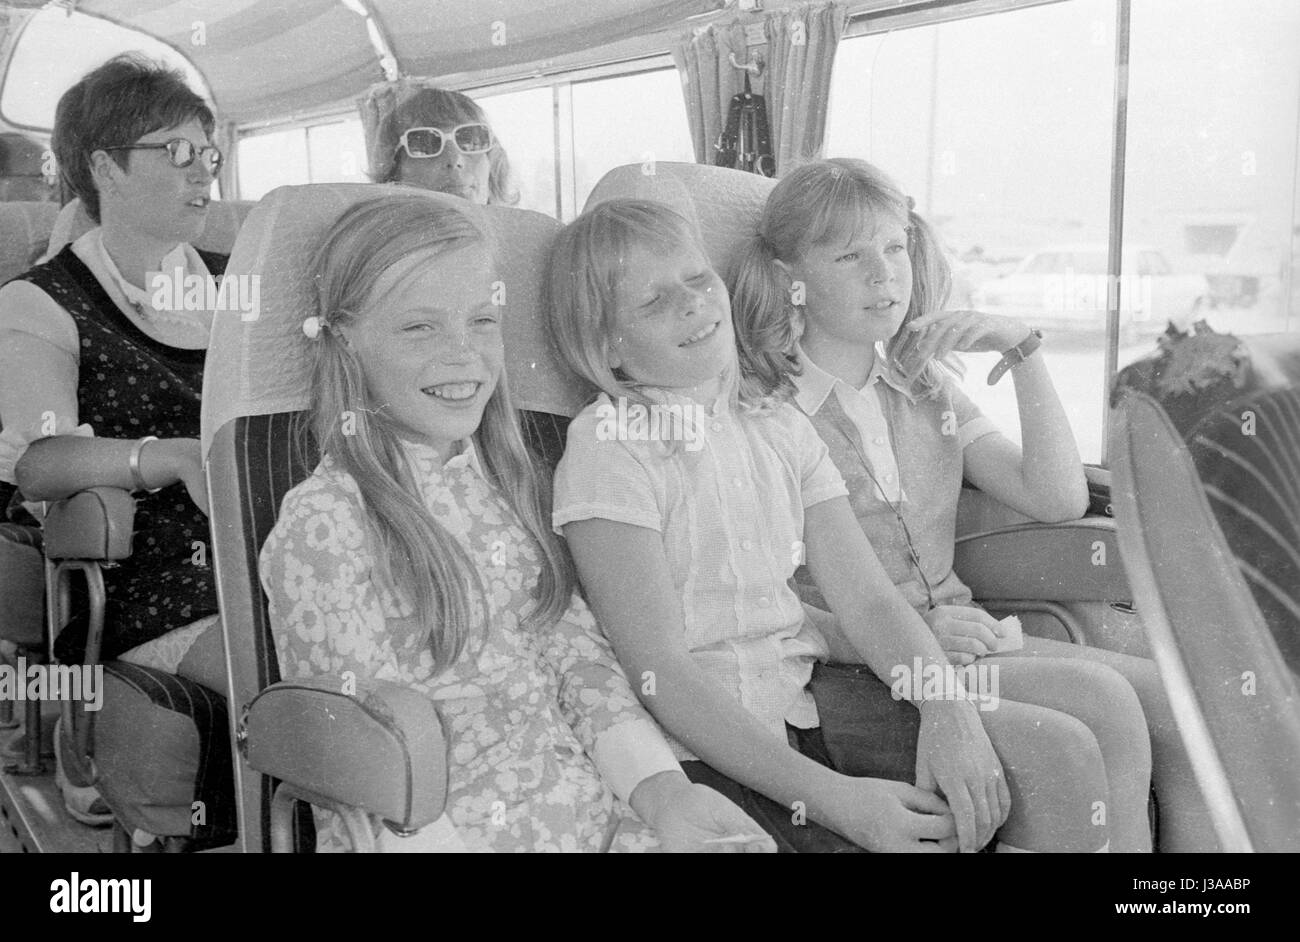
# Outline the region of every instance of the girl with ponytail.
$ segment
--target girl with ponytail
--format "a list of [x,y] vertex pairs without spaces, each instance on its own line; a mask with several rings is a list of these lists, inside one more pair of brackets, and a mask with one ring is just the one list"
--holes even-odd
[[[895,592],[925,621],[954,665],[999,669],[1003,696],[1058,710],[1083,722],[1097,734],[1110,784],[1111,850],[1147,850],[1151,845],[1147,816],[1148,764],[1153,760],[1162,849],[1206,849],[1211,830],[1170,710],[1151,660],[1028,636],[1022,649],[1009,652],[1002,625],[973,603],[971,593],[953,570],[957,501],[964,478],[1010,507],[1043,522],[1082,517],[1087,505],[1086,482],[1073,436],[1042,357],[1033,355],[1042,336],[1018,321],[971,311],[947,311],[952,276],[937,237],[900,189],[878,169],[861,160],[833,159],[804,165],[788,173],[769,195],[756,236],[729,278],[745,384],[789,399],[810,419],[846,482],[857,521],[894,583]],[[1011,372],[1019,405],[1024,450],[1002,435],[953,381],[952,353],[1006,351],[990,380]],[[806,570],[798,574],[803,600],[826,607]]]

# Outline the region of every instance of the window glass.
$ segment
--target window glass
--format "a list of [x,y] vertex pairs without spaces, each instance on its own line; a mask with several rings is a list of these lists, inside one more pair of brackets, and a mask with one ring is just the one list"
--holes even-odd
[[[1152,301],[1154,325],[1163,325],[1170,317],[1181,326],[1203,317],[1217,330],[1243,334],[1297,330],[1300,312],[1295,295],[1299,217],[1296,210],[1297,130],[1300,125],[1300,7],[1291,0],[1257,0],[1246,8],[1205,0],[1147,0],[1133,5],[1124,244],[1148,247],[1167,263],[1140,274],[1138,290]],[[1150,351],[1150,342],[1121,349],[1121,365]]]
[[[1104,272],[1108,217],[1115,7],[1113,0],[1075,1],[844,40],[837,53],[828,116],[827,155],[864,157],[894,177],[941,234],[954,267],[953,308],[974,307],[1043,327],[1046,340],[1043,350],[1085,460],[1097,461],[1101,454],[1104,353],[1104,284],[1099,292],[1092,272]],[[1011,379],[989,388],[985,380],[998,354],[967,355],[964,388],[1009,437],[1019,439],[1018,410]]]
[[549,86],[517,92],[486,96],[476,99],[487,114],[494,133],[500,140],[509,157],[514,183],[520,194],[518,206],[556,216],[556,156],[553,92]]
[[238,178],[240,199],[258,200],[275,187],[309,182],[309,163],[306,128],[296,128],[243,138],[239,142]]
[[640,162],[649,169],[654,161],[695,161],[678,72],[673,68],[642,73],[577,83],[572,86],[573,112],[573,149],[575,156],[576,205],[581,209],[594,186],[605,173],[617,166]]
[[31,19],[18,40],[4,80],[3,95],[0,99],[0,112],[11,124],[46,130],[52,129],[57,101],[67,89],[87,73],[119,53],[137,51],[182,70],[192,88],[210,100],[209,90],[201,76],[185,58],[170,47],[144,34],[97,18],[51,6],[37,12]]
[[364,136],[359,118],[351,118],[343,121],[311,126],[307,131],[307,146],[309,162],[308,182],[318,183],[333,182],[363,183],[370,181],[366,173],[368,164]]

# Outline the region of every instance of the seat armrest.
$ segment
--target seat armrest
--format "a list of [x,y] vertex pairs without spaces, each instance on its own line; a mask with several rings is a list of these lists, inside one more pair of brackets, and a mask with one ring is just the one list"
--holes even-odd
[[1111,518],[1092,516],[1060,523],[1024,523],[965,534],[957,539],[953,568],[979,601],[1032,599],[1061,602],[1092,601],[1131,602],[1132,596],[1118,550],[1115,521]]
[[288,783],[307,795],[368,811],[402,830],[416,830],[436,820],[444,811],[448,786],[447,750],[440,719],[433,704],[426,696],[405,686],[379,680],[360,686],[351,694],[342,679],[328,676],[276,683],[260,692],[249,705],[240,725],[240,747],[248,763],[257,771]]
[[107,561],[121,560],[130,557],[134,521],[135,501],[127,490],[109,487],[94,487],[48,505],[43,525],[45,554],[51,560],[72,559]]

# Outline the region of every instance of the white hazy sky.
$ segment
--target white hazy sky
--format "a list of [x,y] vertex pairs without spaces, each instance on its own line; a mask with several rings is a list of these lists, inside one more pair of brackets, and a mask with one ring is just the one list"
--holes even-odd
[[[895,176],[926,207],[927,162],[932,160],[929,210],[961,250],[973,240],[1027,249],[1035,242],[1104,238],[1108,206],[1115,25],[1115,0],[1078,1],[843,42],[836,61],[827,154],[866,156]],[[1128,226],[1140,240],[1176,241],[1182,222],[1229,219],[1251,223],[1256,252],[1285,253],[1293,220],[1300,76],[1300,4],[1292,0],[1136,0],[1133,5],[1126,207]]]

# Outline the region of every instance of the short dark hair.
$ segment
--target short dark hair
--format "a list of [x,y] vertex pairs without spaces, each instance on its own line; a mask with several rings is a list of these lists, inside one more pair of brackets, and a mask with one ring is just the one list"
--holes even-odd
[[[181,72],[137,53],[124,53],[113,58],[84,77],[64,93],[58,102],[51,144],[62,177],[75,195],[80,197],[92,221],[100,222],[99,195],[93,180],[91,156],[96,150],[134,143],[146,134],[197,119],[210,137],[216,126],[215,116],[202,97],[191,89]],[[109,155],[124,170],[129,169],[130,151],[114,151]]]

